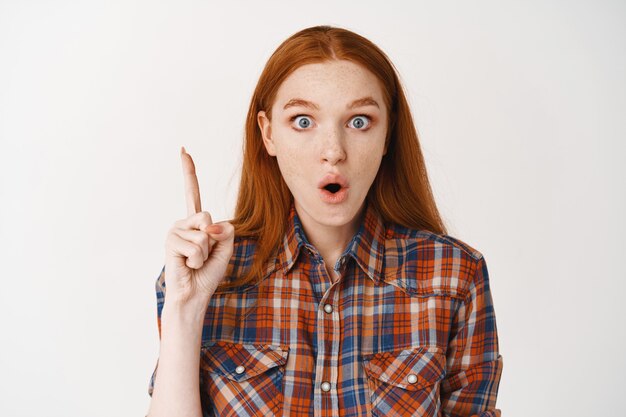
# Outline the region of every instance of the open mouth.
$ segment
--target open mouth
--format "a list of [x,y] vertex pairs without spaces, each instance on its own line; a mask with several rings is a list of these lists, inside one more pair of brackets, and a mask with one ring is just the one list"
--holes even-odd
[[322,201],[328,204],[338,204],[347,200],[350,186],[346,178],[337,173],[327,173],[318,184],[318,187],[321,193],[320,197]]
[[342,186],[340,184],[334,183],[330,183],[323,187],[323,188],[333,194],[341,190]]

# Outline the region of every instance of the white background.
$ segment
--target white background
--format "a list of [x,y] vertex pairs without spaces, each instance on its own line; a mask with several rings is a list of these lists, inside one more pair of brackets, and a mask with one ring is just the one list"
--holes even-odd
[[244,119],[257,78],[273,50],[293,32],[317,24],[339,25],[368,37],[388,54],[400,72],[412,107],[437,202],[451,233],[481,251],[487,260],[504,365],[498,400],[504,416],[623,416],[625,316],[619,305],[625,294],[626,175],[624,168],[626,129],[626,5],[618,1],[419,2],[369,1],[260,2],[156,1],[3,1],[0,9],[0,416],[144,416],[149,406],[148,383],[159,353],[154,282],[163,264],[165,234],[173,222],[186,216],[179,152],[183,144],[196,160],[204,207],[217,222],[232,216],[238,184]]

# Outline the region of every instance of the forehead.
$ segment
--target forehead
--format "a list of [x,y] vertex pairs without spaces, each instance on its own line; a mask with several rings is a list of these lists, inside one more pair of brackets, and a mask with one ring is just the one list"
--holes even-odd
[[366,96],[371,96],[382,105],[383,93],[379,82],[372,72],[360,65],[346,60],[334,60],[321,63],[307,64],[298,68],[284,80],[277,92],[275,104],[282,108],[286,102],[295,97],[321,103],[332,100],[334,104],[338,101],[347,102]]

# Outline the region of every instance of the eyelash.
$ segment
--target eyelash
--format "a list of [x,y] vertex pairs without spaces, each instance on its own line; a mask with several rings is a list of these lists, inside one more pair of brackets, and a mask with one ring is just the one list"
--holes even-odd
[[[366,129],[356,129],[363,132],[369,130],[373,121],[373,117],[367,114],[358,114],[353,116],[350,120],[351,120],[358,117],[363,117],[367,118],[369,123]],[[292,124],[294,120],[299,117],[302,116],[310,117],[309,115],[305,114],[298,114],[293,116],[289,119]],[[304,131],[308,129],[297,128],[293,127],[294,130],[299,131]]]

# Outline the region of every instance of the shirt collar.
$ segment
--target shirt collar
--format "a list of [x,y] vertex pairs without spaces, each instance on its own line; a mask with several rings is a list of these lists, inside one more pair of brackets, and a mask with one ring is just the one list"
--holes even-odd
[[[350,255],[359,266],[375,283],[379,283],[383,274],[383,267],[385,240],[385,226],[379,214],[372,208],[370,204],[366,203],[365,216],[356,233],[342,254],[339,259],[345,261]],[[318,253],[316,249],[308,242],[294,204],[292,200],[288,217],[286,230],[279,253],[280,264],[285,275],[294,266],[302,250],[307,248],[314,253]]]

